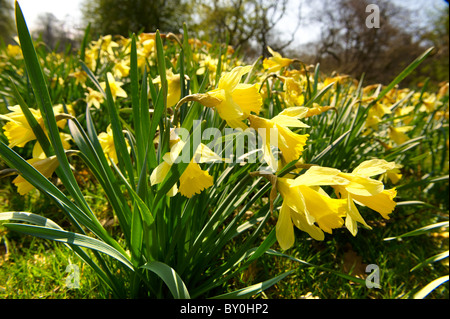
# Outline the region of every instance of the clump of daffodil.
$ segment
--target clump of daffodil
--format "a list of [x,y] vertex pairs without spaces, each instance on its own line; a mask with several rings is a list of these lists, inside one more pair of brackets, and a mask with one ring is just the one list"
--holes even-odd
[[299,119],[304,117],[308,112],[308,108],[304,107],[292,107],[286,109],[271,119],[267,119],[253,115],[249,115],[250,127],[254,129],[262,139],[263,145],[263,156],[265,161],[272,169],[276,170],[278,163],[273,154],[272,147],[277,147],[281,152],[283,158],[286,163],[293,161],[297,161],[300,157],[306,144],[307,139],[310,135],[306,134],[298,134],[291,131],[289,127],[305,128],[310,127],[299,120]]
[[[193,157],[184,171],[180,178],[180,184],[179,189],[176,183],[168,193],[169,196],[175,196],[178,192],[182,195],[189,198],[200,193],[205,189],[211,187],[213,184],[213,178],[206,170],[202,170],[199,163],[205,163],[217,161],[221,161],[221,158],[205,145],[201,143],[195,152]],[[151,185],[155,185],[161,183],[165,178],[170,169],[180,154],[185,144],[172,130],[170,144],[171,149],[163,156],[163,160],[152,172],[150,179]]]
[[[156,34],[150,33],[141,33],[139,36],[139,42],[137,43],[138,47],[137,49],[138,63],[138,67],[141,68],[145,66],[147,62],[150,58],[154,57],[156,48],[155,35]],[[152,58],[150,61],[150,65],[153,65]]]
[[244,129],[248,127],[243,121],[253,112],[258,114],[262,105],[262,99],[258,91],[258,87],[254,84],[239,83],[242,77],[251,70],[252,66],[237,66],[229,72],[223,73],[219,81],[217,88],[206,93],[189,95],[178,102],[178,106],[188,101],[196,101],[205,106],[215,108],[221,118],[226,121],[229,126],[233,128],[239,128]]
[[268,50],[272,56],[273,57],[265,58],[263,61],[263,68],[269,72],[270,73],[275,73],[279,71],[283,68],[288,66],[295,61],[295,60],[287,58],[283,58],[280,53],[277,52],[273,50],[269,47],[267,47]]
[[[126,98],[128,96],[125,90],[121,87],[123,84],[123,82],[117,81],[115,79],[111,72],[107,72],[107,77],[112,96],[114,100],[118,97]],[[107,89],[106,88],[106,82],[101,82],[100,84],[103,90]]]
[[371,177],[385,173],[389,171],[395,170],[396,166],[395,162],[388,162],[384,160],[376,159],[364,161],[359,165],[350,173],[339,172],[338,176],[348,180],[349,184],[332,185],[337,195],[341,198],[348,200],[348,205],[346,211],[346,227],[353,235],[357,235],[357,224],[358,222],[369,228],[370,228],[360,214],[355,203],[366,206],[378,212],[384,219],[389,219],[389,216],[393,211],[396,205],[395,201],[393,200],[396,195],[396,189],[391,189],[385,190],[383,184],[380,180],[376,180]]

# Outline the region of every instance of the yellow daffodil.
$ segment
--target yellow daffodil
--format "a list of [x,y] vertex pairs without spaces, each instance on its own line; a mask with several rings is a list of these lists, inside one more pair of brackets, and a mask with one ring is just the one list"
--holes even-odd
[[116,48],[120,46],[116,43],[116,42],[112,40],[112,36],[111,35],[107,35],[102,37],[97,41],[93,41],[93,44],[98,47],[101,51],[105,52],[109,55],[114,57],[114,53],[113,48]]
[[[222,159],[204,144],[200,144],[189,164],[183,173],[180,178],[180,185],[179,190],[176,183],[168,193],[169,196],[175,196],[177,192],[186,197],[191,198],[193,195],[201,193],[205,189],[211,187],[213,184],[213,179],[207,171],[202,170],[198,163],[211,162]],[[152,172],[150,179],[151,185],[161,183],[164,179],[185,145],[185,142],[176,137],[171,140],[171,150],[163,156],[163,160]],[[173,138],[172,133],[171,136]]]
[[112,70],[116,78],[123,78],[128,76],[129,74],[130,68],[129,63],[130,65],[130,61],[129,58],[124,58],[122,59],[117,59],[115,62]]
[[302,175],[298,179],[281,178],[277,178],[276,182],[276,186],[283,199],[282,205],[276,227],[276,234],[278,242],[282,249],[288,249],[294,244],[294,235],[293,224],[299,229],[306,232],[312,237],[317,240],[324,240],[324,231],[331,234],[333,229],[340,228],[344,223],[345,209],[347,202],[345,199],[334,199],[330,197],[321,189],[320,185],[327,185],[335,183],[346,183],[336,175],[340,171],[336,171],[324,173],[320,170],[315,171],[311,170],[308,174]]
[[[4,115],[0,114],[0,118],[8,121],[3,127],[4,133],[8,140],[10,148],[17,146],[18,147],[24,147],[27,142],[31,141],[36,139],[36,138],[32,129],[28,123],[19,105],[10,107],[11,112]],[[44,121],[39,110],[34,109],[30,108],[30,112],[35,118],[39,125],[44,129]],[[62,113],[62,105],[57,105],[53,107],[55,115]],[[62,128],[65,124],[64,120],[58,121],[58,126]]]
[[[110,160],[111,158],[115,165],[116,164],[118,163],[118,159],[116,149],[115,147],[113,134],[112,129],[110,124],[107,128],[106,132],[102,132],[98,135],[98,139],[101,146],[104,152],[108,162],[111,166],[111,162]],[[128,151],[130,151],[130,147],[128,146]],[[128,145],[128,141],[127,144]]]
[[400,179],[401,179],[402,175],[401,170],[400,170],[403,166],[403,165],[395,163],[394,167],[389,169],[386,169],[386,172],[381,176],[383,177],[385,182],[389,179],[393,184],[397,184]]
[[391,140],[395,142],[398,145],[402,144],[409,140],[409,137],[405,134],[414,128],[414,126],[407,126],[397,127],[389,126],[388,131],[389,136]]
[[207,107],[214,107],[217,111],[220,117],[228,123],[229,127],[247,129],[246,124],[242,122],[253,112],[258,114],[262,105],[262,99],[259,93],[256,85],[240,83],[242,76],[251,70],[252,66],[238,66],[229,72],[223,73],[219,81],[217,88],[204,94],[195,94],[187,96],[177,104],[181,104],[188,101],[196,101]]
[[301,83],[297,81],[292,78],[283,78],[283,80],[285,87],[284,96],[284,100],[286,103],[288,107],[296,106],[300,106],[304,104],[304,98],[303,91]]
[[85,84],[85,83],[87,79],[87,75],[85,71],[83,70],[79,70],[71,73],[68,75],[70,76],[74,78],[75,78],[75,85],[80,85],[83,87],[87,86]]
[[94,106],[96,109],[100,109],[101,103],[105,102],[104,101],[104,97],[102,93],[93,89],[89,87],[88,88],[88,92],[85,93],[87,105],[90,107]]
[[205,189],[211,187],[213,184],[213,177],[206,171],[202,170],[198,163],[191,161],[188,166],[183,173],[180,178],[180,183],[179,192],[184,196],[190,199],[193,195],[201,193]]
[[283,68],[289,66],[292,62],[293,64],[294,60],[287,58],[283,58],[280,53],[274,51],[269,47],[267,47],[268,50],[272,56],[273,57],[265,58],[263,61],[263,68],[269,72],[272,73],[277,72]]
[[147,62],[147,59],[154,55],[155,53],[155,41],[154,37],[147,37],[141,36],[139,37],[140,41],[140,44],[137,50],[138,60],[138,67],[141,68],[145,66]]
[[197,75],[203,75],[208,69],[208,71],[210,75],[210,79],[214,79],[216,71],[218,62],[218,58],[213,58],[208,54],[194,54],[193,56],[194,60],[198,62],[199,63],[199,67],[196,72]]
[[[115,101],[116,97],[121,97],[125,98],[127,97],[127,93],[121,87],[123,83],[119,81],[116,81],[112,73],[108,72],[107,77],[112,96]],[[106,82],[101,82],[100,84],[103,90],[107,89],[106,88]]]
[[[302,135],[292,132],[288,127],[309,127],[292,115],[295,114],[290,107],[270,120],[260,117],[252,115],[249,115],[250,127],[256,130],[262,139],[263,145],[263,154],[265,162],[275,171],[279,162],[275,158],[271,149],[273,147],[278,147],[286,163],[296,160],[298,160],[302,153],[308,137],[308,134]],[[298,118],[307,113],[307,108],[298,108],[297,111]]]
[[[48,178],[51,176],[56,169],[58,167],[59,163],[55,155],[50,157],[42,159],[37,158],[33,158],[27,161],[30,164],[45,177]],[[34,186],[32,185],[21,176],[19,175],[12,181],[17,187],[17,189],[20,195],[24,195],[34,189]]]
[[332,77],[327,77],[324,81],[322,87],[326,87],[328,85],[332,83],[339,84],[341,84],[345,81],[344,80],[348,78],[348,75],[340,75]]
[[350,182],[345,185],[331,185],[335,190],[337,195],[341,198],[348,199],[347,213],[345,225],[350,232],[355,236],[357,232],[357,222],[369,227],[360,214],[354,202],[368,207],[376,211],[381,214],[383,218],[388,219],[397,204],[392,200],[396,195],[396,189],[385,190],[382,182],[370,177],[382,174],[395,168],[395,162],[388,162],[384,160],[375,159],[363,162],[350,173],[339,173],[338,176],[346,179]]
[[[166,69],[166,77],[168,89],[167,96],[167,107],[171,107],[175,106],[180,99],[181,95],[180,76],[180,74],[174,74],[172,70],[168,69],[167,71]],[[158,83],[159,84],[161,83],[160,76],[157,76],[153,81],[154,84]]]
[[440,101],[438,101],[436,94],[431,94],[427,92],[426,91],[423,95],[422,100],[422,105],[419,111],[424,112],[430,113],[434,111],[437,107],[441,105],[443,103]]
[[413,112],[415,108],[414,106],[405,106],[403,107],[398,107],[395,111],[396,118],[397,117],[401,117],[402,118],[395,119],[394,122],[395,123],[403,122],[406,125],[408,125],[412,120],[414,116],[414,114]]
[[14,59],[22,59],[23,57],[21,47],[18,45],[16,45],[8,44],[6,50],[6,54]]

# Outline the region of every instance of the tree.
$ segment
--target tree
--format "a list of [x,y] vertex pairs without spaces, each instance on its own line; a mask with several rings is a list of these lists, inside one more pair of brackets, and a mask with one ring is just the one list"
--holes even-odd
[[13,8],[12,3],[8,0],[0,0],[0,39],[4,39],[2,40],[7,43],[11,42],[11,38],[15,32],[14,23],[13,12]]
[[407,9],[397,6],[391,2],[381,0],[376,2],[379,9],[379,28],[368,26],[365,21],[370,13],[365,10],[372,2],[367,0],[338,0],[336,1],[322,1],[323,8],[318,10],[314,18],[321,22],[322,27],[320,40],[316,43],[315,63],[320,62],[323,70],[342,72],[358,78],[365,74],[365,83],[385,83],[390,81],[412,61],[425,50],[415,36],[419,32],[414,28],[414,24]]
[[33,30],[33,34],[38,34],[43,42],[51,49],[55,49],[64,50],[69,45],[73,47],[77,41],[73,37],[70,31],[65,27],[65,22],[58,19],[51,13],[40,14],[37,18],[37,25],[40,26]]
[[416,70],[414,75],[417,81],[424,81],[425,78],[430,78],[431,85],[438,86],[440,82],[449,82],[449,7],[447,1],[447,5],[439,10],[428,13],[431,17],[431,23],[429,28],[421,35],[421,39],[426,46],[434,46],[434,53],[430,58],[430,60],[423,64]]
[[195,18],[198,22],[191,27],[199,36],[210,40],[213,39],[223,43],[227,42],[234,47],[241,47],[246,51],[246,55],[258,54],[267,55],[267,46],[270,45],[276,50],[281,50],[290,44],[294,39],[295,33],[299,26],[299,19],[297,24],[297,28],[291,32],[291,39],[286,41],[281,41],[276,32],[276,27],[285,16],[288,9],[289,0],[283,0],[277,1],[269,0],[195,0],[192,4],[196,9],[196,14]]
[[82,12],[83,18],[86,24],[91,23],[91,29],[95,33],[102,35],[106,34],[127,36],[132,32],[137,33],[141,31],[146,32],[154,32],[158,29],[162,32],[179,32],[182,28],[182,23],[189,17],[186,8],[186,1],[182,0],[85,0],[83,6]]

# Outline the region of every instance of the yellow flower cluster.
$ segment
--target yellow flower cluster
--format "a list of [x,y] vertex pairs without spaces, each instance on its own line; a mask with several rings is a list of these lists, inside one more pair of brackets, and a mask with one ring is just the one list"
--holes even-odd
[[[309,85],[316,81],[305,68],[299,70],[292,67],[298,60],[284,57],[269,47],[270,57],[264,59],[260,64],[246,65],[232,57],[233,49],[229,47],[220,57],[212,51],[211,43],[189,38],[192,52],[192,77],[204,77],[208,73],[209,86],[201,93],[182,95],[182,81],[192,80],[186,76],[184,80],[179,73],[179,54],[174,47],[166,47],[172,53],[167,56],[168,65],[165,76],[167,80],[167,108],[174,108],[167,113],[172,116],[180,105],[193,100],[214,111],[229,128],[245,130],[253,129],[262,140],[261,152],[263,160],[271,168],[273,188],[280,194],[283,201],[279,213],[276,228],[276,235],[281,248],[287,249],[294,244],[294,226],[307,233],[316,240],[324,240],[325,234],[345,226],[352,235],[357,235],[358,223],[370,228],[356,206],[365,206],[379,213],[384,218],[388,219],[395,207],[396,189],[384,189],[383,180],[396,184],[402,177],[400,164],[379,159],[365,160],[349,173],[335,168],[312,165],[305,166],[302,156],[311,135],[307,133],[310,126],[302,121],[331,110],[340,111],[335,107],[337,97],[332,93],[327,94],[328,105],[313,104],[305,107],[306,92]],[[359,102],[365,104],[377,101],[368,110],[362,134],[375,134],[387,149],[406,143],[410,138],[408,134],[413,127],[411,123],[415,112],[429,113],[436,117],[448,117],[448,108],[440,110],[442,97],[448,93],[448,83],[445,83],[437,94],[427,93],[420,94],[408,89],[393,88],[382,99],[376,100],[382,86],[372,85],[362,88]],[[130,64],[130,38],[115,38],[108,35],[88,44],[84,53],[86,66],[94,73],[108,80],[100,83],[100,87],[105,91],[107,81],[113,98],[120,104],[129,100],[126,86],[129,82]],[[220,156],[201,142],[180,178],[169,192],[169,196],[181,195],[190,198],[213,186],[215,181],[203,164],[222,160]],[[6,120],[3,130],[10,147],[24,147],[27,143],[36,139],[19,106],[12,106],[9,114],[0,115],[0,119]],[[51,83],[56,87],[71,81],[80,91],[84,105],[95,108],[100,114],[105,98],[99,89],[89,84],[86,72],[79,67],[69,71],[67,78],[58,77]],[[170,139],[170,151],[162,155],[161,162],[151,173],[150,182],[152,186],[162,183],[179,156],[185,144],[174,132]],[[142,33],[137,38],[138,68],[153,68],[156,64],[156,35],[152,33]],[[48,178],[56,168],[57,164],[54,157],[46,158],[37,142],[30,163]],[[334,86],[348,86],[348,92],[356,92],[358,82],[346,75],[334,75],[316,83],[318,90]],[[110,164],[118,162],[112,130],[110,126],[97,136]],[[8,59],[22,60],[20,47],[8,45],[5,55]],[[22,195],[33,188],[19,176],[15,181]],[[283,167],[292,162],[296,164],[297,169],[282,177],[276,177]],[[266,112],[267,103],[278,101],[281,110]],[[30,109],[40,126],[45,130],[39,110]],[[64,63],[64,57],[55,54],[46,56],[55,63]],[[161,82],[160,76],[150,72],[152,82],[158,86]],[[65,147],[70,148],[70,137],[61,132]],[[57,105],[54,109],[55,114],[62,113],[62,105]],[[386,117],[394,117],[385,130]],[[60,128],[64,129],[64,121],[59,121]],[[328,194],[326,189],[334,191]]]

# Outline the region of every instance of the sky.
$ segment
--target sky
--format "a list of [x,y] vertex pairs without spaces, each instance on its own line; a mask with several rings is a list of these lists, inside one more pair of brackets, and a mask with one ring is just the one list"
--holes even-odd
[[[66,23],[65,25],[67,28],[80,26],[81,22],[81,11],[80,6],[84,0],[18,0],[28,25],[31,30],[36,26],[37,17],[41,14],[48,12],[53,13],[56,18]],[[394,0],[397,4],[406,6],[425,16],[418,15],[418,22],[426,16],[428,10],[440,7],[447,5],[444,0]],[[286,15],[279,24],[280,33],[282,38],[287,39],[291,37],[289,36],[295,28],[298,15],[298,0],[291,0],[289,9]],[[306,19],[302,19],[300,26],[295,35],[294,45],[300,45],[312,41],[318,36],[320,31],[317,26],[313,26],[307,23]],[[302,5],[302,15],[308,15],[308,9],[306,5]],[[306,4],[309,1],[301,1]],[[377,0],[372,1],[376,4]]]

